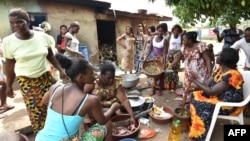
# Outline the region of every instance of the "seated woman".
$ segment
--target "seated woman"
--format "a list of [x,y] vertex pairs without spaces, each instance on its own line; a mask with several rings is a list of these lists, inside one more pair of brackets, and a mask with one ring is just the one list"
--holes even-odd
[[[81,58],[77,58],[72,60],[61,54],[57,54],[56,57],[60,64],[65,70],[67,74],[71,80],[71,83],[65,85],[59,84],[55,84],[51,86],[49,90],[44,96],[42,100],[44,104],[48,105],[47,111],[47,115],[45,125],[43,129],[38,132],[35,141],[64,141],[69,140],[78,139],[78,132],[80,125],[84,119],[86,114],[91,114],[94,119],[99,123],[99,130],[102,134],[102,138],[106,141],[112,141],[112,125],[109,119],[113,113],[121,107],[117,104],[112,105],[108,111],[103,114],[101,106],[99,100],[96,96],[88,94],[82,91],[82,88],[87,84],[92,84],[95,80],[93,69],[91,65],[86,60]],[[86,140],[92,140],[90,139],[83,139]]]
[[94,90],[90,93],[97,95],[100,101],[103,108],[107,108],[111,107],[114,103],[118,103],[122,105],[131,117],[130,119],[132,124],[136,122],[135,121],[132,108],[131,107],[130,103],[127,97],[126,98],[125,90],[120,83],[119,80],[115,80],[115,69],[114,65],[110,63],[105,63],[101,69],[101,73],[100,74],[99,79],[97,79],[95,85],[93,84],[89,84],[84,87],[84,90],[85,92],[90,90],[94,88]]
[[[216,104],[221,101],[234,102],[241,102],[243,99],[243,78],[241,74],[237,69],[237,63],[239,59],[239,55],[238,55],[237,51],[231,48],[224,48],[220,54],[217,58],[216,62],[221,66],[215,69],[212,75],[206,83],[202,83],[197,80],[196,81],[196,77],[193,72],[189,79],[189,80],[196,84],[201,90],[194,91],[191,97],[190,105],[191,119],[192,121],[190,130],[189,137],[197,141],[204,141],[211,123],[212,118],[214,109]],[[242,107],[223,107],[220,111],[220,115],[238,115],[242,111]]]

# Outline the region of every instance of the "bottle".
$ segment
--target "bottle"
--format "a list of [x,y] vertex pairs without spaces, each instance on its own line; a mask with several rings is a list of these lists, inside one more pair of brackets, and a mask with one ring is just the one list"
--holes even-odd
[[168,141],[180,141],[181,131],[181,129],[180,120],[175,120],[174,122],[173,120],[172,126],[168,139]]

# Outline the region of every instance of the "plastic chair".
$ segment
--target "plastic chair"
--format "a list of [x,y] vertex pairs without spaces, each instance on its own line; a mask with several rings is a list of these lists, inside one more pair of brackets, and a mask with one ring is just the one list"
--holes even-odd
[[206,137],[205,141],[210,141],[211,136],[216,122],[217,118],[230,120],[233,121],[238,121],[240,125],[243,125],[244,123],[243,115],[243,111],[237,116],[231,116],[219,115],[219,111],[222,106],[228,106],[241,107],[247,105],[247,104],[250,100],[250,71],[241,71],[241,73],[243,77],[244,82],[243,87],[244,100],[243,101],[238,103],[228,102],[221,102],[217,103],[214,111],[210,127]]

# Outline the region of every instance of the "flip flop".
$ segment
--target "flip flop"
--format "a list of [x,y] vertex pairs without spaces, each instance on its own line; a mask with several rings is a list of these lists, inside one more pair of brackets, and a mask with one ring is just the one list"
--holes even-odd
[[14,106],[9,106],[5,107],[1,107],[0,110],[0,114],[2,114],[16,107]]

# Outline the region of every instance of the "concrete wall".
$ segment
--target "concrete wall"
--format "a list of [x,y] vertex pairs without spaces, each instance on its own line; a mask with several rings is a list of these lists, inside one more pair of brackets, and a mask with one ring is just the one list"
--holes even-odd
[[1,20],[0,25],[1,28],[0,33],[0,38],[2,38],[10,34],[11,34],[11,29],[10,31],[8,16],[8,12],[11,8],[18,7],[22,8],[28,12],[41,13],[47,13],[47,18],[52,27],[52,31],[51,32],[52,36],[56,39],[57,33],[58,35],[60,31],[59,29],[60,25],[64,24],[68,26],[69,26],[71,22],[76,21],[80,22],[80,30],[77,36],[79,40],[81,45],[85,45],[89,47],[90,57],[91,61],[95,62],[94,63],[99,61],[98,58],[99,57],[98,50],[97,32],[95,15],[95,11],[91,8],[87,7],[68,4],[60,3],[36,1],[37,0],[1,0],[0,3],[0,16]]
[[[108,16],[104,14],[96,13],[94,9],[86,6],[72,5],[73,4],[54,2],[45,1],[29,0],[0,0],[0,20],[1,18],[0,27],[1,27],[0,34],[0,38],[4,37],[11,33],[9,25],[8,14],[9,9],[16,7],[22,8],[28,12],[39,13],[46,13],[48,21],[51,24],[52,28],[51,34],[56,40],[56,36],[60,33],[59,27],[63,24],[69,26],[71,22],[76,21],[80,22],[80,30],[77,36],[79,40],[81,45],[85,45],[89,47],[90,57],[92,64],[99,64],[99,53],[98,46],[97,27],[96,20],[111,20],[116,22],[116,37],[117,37],[125,33],[125,27],[128,25],[132,25],[134,28],[134,33],[136,33],[136,29],[138,24],[145,20],[147,21],[148,25],[153,25],[158,26],[159,21],[153,19],[131,18],[124,16],[118,16],[115,18],[111,16]],[[122,57],[122,53],[123,51],[121,47],[117,46],[117,58],[119,64]]]

